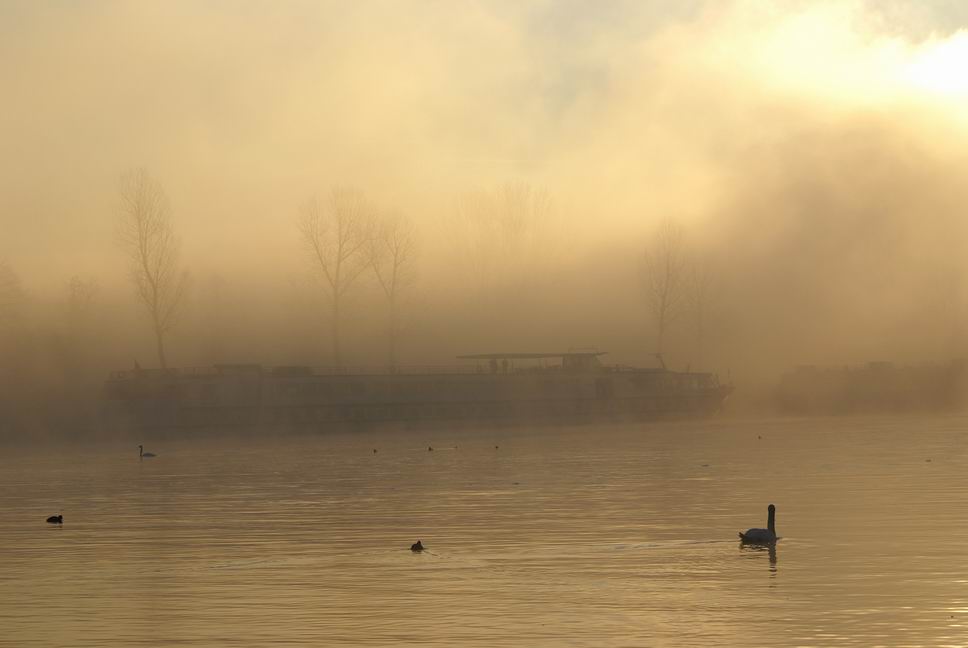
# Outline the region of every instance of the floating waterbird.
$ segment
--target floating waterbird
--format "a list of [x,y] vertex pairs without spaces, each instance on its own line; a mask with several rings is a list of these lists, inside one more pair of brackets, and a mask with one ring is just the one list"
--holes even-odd
[[745,532],[739,532],[739,536],[742,542],[748,544],[772,544],[776,542],[777,538],[775,530],[775,506],[771,503],[768,508],[768,524],[766,529],[760,528],[753,528],[749,529]]
[[142,458],[153,458],[157,456],[156,454],[149,452],[144,452],[143,449],[143,445],[139,445],[139,457]]
[[433,447],[432,446],[428,446],[428,451],[433,451]]
[[417,542],[411,545],[411,551],[414,552],[420,552],[424,551],[424,547],[419,539]]
[[52,524],[63,524],[63,515],[57,515],[55,516],[51,516],[46,519],[46,522]]

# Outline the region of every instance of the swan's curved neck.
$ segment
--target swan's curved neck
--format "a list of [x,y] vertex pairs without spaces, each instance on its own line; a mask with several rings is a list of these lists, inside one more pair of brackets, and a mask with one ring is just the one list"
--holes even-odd
[[775,535],[775,510],[771,508],[768,512],[768,530]]

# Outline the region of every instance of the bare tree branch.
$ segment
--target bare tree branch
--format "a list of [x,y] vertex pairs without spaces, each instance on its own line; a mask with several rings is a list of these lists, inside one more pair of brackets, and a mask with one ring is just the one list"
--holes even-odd
[[389,348],[388,358],[391,369],[396,368],[396,357],[397,337],[400,327],[399,307],[402,295],[416,281],[415,263],[417,250],[414,225],[410,220],[400,214],[390,214],[381,219],[369,244],[369,253],[370,265],[387,300],[389,308],[388,328]]
[[678,224],[672,219],[665,219],[660,225],[652,245],[646,248],[643,256],[645,276],[646,297],[657,327],[656,352],[662,353],[666,335],[670,326],[679,314],[682,299],[685,293],[685,260],[682,231]]
[[179,268],[180,243],[174,233],[168,200],[161,185],[150,177],[145,169],[137,169],[127,173],[122,177],[120,191],[120,213],[118,233],[120,244],[129,256],[131,278],[140,301],[145,307],[151,320],[155,335],[160,365],[167,369],[164,337],[175,325],[183,304],[188,284],[188,274]]
[[519,282],[533,273],[533,266],[541,239],[553,210],[552,202],[547,192],[525,183],[508,183],[494,190],[469,192],[459,196],[457,204],[457,218],[449,223],[455,251],[466,266],[478,288],[485,289],[500,285],[512,278]]
[[332,348],[334,363],[337,367],[341,366],[340,322],[343,299],[359,277],[371,265],[366,251],[371,239],[374,219],[372,208],[362,193],[351,188],[335,187],[324,206],[314,199],[305,205],[297,223],[298,231],[313,265],[319,271],[332,311]]

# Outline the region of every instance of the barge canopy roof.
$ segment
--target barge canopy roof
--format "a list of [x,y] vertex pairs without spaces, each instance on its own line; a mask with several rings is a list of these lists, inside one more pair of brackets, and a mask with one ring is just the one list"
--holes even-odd
[[604,355],[608,352],[589,351],[591,352],[539,353],[500,353],[465,355],[458,355],[457,359],[475,360],[528,359],[567,358],[589,358]]

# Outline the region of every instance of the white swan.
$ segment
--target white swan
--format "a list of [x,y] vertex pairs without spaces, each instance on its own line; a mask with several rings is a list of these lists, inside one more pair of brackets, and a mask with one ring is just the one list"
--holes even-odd
[[139,457],[142,458],[153,458],[157,456],[156,454],[149,452],[144,452],[143,449],[143,445],[139,445]]
[[745,532],[739,532],[739,536],[742,542],[748,544],[772,544],[776,542],[777,538],[775,530],[775,506],[771,503],[768,508],[768,524],[766,529],[760,528],[753,528],[749,529]]

